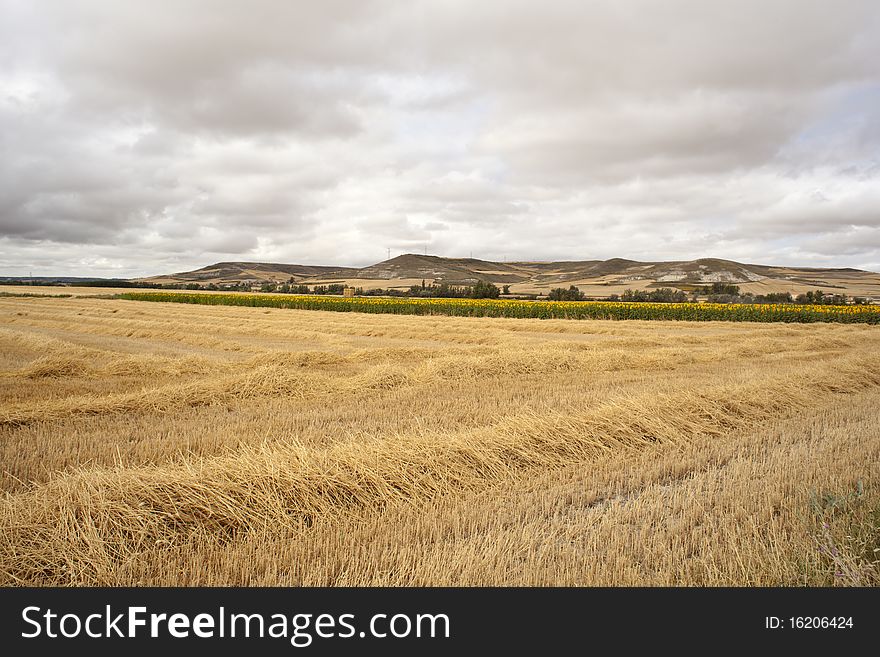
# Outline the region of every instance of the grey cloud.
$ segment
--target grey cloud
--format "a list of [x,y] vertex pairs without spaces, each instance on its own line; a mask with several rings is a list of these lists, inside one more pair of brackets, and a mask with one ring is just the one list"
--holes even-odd
[[832,257],[841,255],[874,258],[880,257],[880,226],[853,226],[835,233],[812,235],[800,243],[800,247],[806,251]]
[[787,107],[781,98],[760,94],[740,97],[723,94],[708,94],[697,91],[671,99],[657,100],[638,98],[561,112],[549,110],[515,119],[504,127],[487,133],[480,146],[487,151],[500,154],[524,181],[554,186],[579,185],[593,181],[606,182],[698,172],[707,174],[722,173],[740,168],[760,166],[770,161],[798,129],[797,113]]
[[200,266],[216,256],[364,265],[381,259],[387,247],[489,257],[552,258],[636,257],[662,259],[713,255],[762,262],[801,260],[856,267],[877,264],[878,150],[880,146],[880,5],[869,0],[829,2],[785,0],[708,3],[691,0],[598,1],[372,2],[188,1],[161,6],[100,0],[0,1],[0,267],[75,274],[93,271],[144,274]]
[[231,232],[212,231],[205,235],[199,236],[206,252],[213,253],[224,253],[237,254],[246,253],[257,248],[259,246],[257,233],[238,230]]

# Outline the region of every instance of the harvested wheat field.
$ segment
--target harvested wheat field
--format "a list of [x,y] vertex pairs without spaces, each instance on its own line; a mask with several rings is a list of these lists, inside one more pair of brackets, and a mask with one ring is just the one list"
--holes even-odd
[[0,297],[0,420],[3,498],[0,513],[0,584],[21,585],[876,585],[880,541],[880,328],[868,325],[505,319],[383,315],[219,306],[195,306],[106,299]]

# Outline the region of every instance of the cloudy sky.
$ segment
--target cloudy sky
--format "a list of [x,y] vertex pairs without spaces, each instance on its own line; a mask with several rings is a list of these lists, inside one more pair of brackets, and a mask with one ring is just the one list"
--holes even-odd
[[0,0],[0,274],[131,276],[187,270],[225,259],[365,266],[403,252],[502,259],[686,259],[710,256],[757,263],[859,267],[880,271],[880,1],[759,0],[419,1],[156,0]]

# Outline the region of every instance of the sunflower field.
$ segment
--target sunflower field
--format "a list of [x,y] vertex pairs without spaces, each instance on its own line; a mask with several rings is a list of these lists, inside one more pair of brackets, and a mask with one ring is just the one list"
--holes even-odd
[[880,324],[880,306],[870,305],[736,304],[692,303],[652,303],[585,301],[532,301],[526,300],[375,297],[346,297],[307,295],[212,294],[172,292],[130,292],[118,294],[115,298],[131,300],[212,305],[231,305],[344,312],[384,313],[392,314],[557,319],[672,320],[697,321],[799,322],[831,322]]

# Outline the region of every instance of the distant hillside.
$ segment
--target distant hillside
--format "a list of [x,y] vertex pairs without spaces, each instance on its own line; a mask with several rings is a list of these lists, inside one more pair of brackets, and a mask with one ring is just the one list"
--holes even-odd
[[127,281],[130,279],[91,277],[57,276],[0,276],[0,284],[22,284],[33,283],[38,285],[61,284],[73,285],[101,281]]
[[446,258],[428,255],[406,254],[363,268],[271,263],[223,262],[192,271],[140,279],[159,283],[214,283],[220,285],[245,281],[256,285],[268,282],[292,282],[300,284],[344,283],[363,288],[404,288],[424,280],[428,283],[471,284],[479,280],[510,286],[513,293],[544,293],[555,287],[576,285],[589,296],[604,297],[631,289],[666,287],[686,289],[718,282],[736,284],[745,292],[764,294],[771,292],[788,292],[799,294],[814,289],[880,299],[880,274],[847,268],[832,269],[754,265],[719,259],[700,259],[691,261],[641,262],[623,259],[547,262],[495,262],[469,258]]
[[455,283],[472,283],[481,280],[497,283],[519,283],[531,278],[531,272],[523,270],[512,264],[487,261],[469,258],[456,259],[425,255],[407,254],[358,270],[357,278],[390,280],[399,279],[424,279],[438,282]]
[[220,262],[197,270],[141,279],[156,282],[198,282],[233,283],[243,281],[265,282],[270,281],[288,281],[292,278],[297,281],[319,277],[348,277],[353,275],[359,270],[352,268],[270,263],[234,262]]

